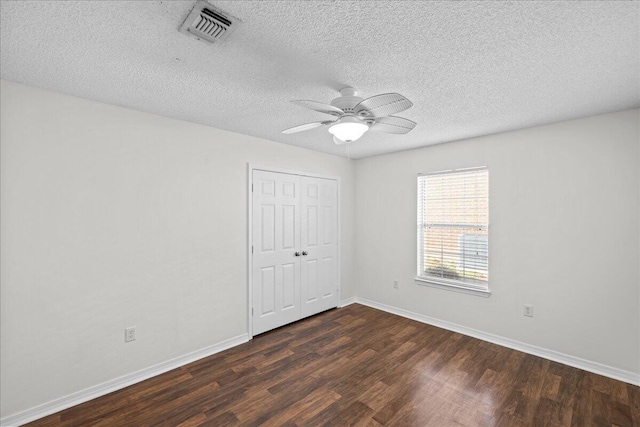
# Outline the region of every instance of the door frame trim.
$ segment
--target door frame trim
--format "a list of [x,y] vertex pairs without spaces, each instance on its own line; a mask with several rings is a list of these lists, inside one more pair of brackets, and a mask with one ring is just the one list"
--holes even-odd
[[253,171],[258,170],[286,174],[325,179],[337,180],[337,229],[338,234],[337,245],[337,283],[338,305],[340,304],[341,298],[341,240],[342,236],[341,229],[341,177],[333,175],[287,169],[276,167],[257,164],[249,162],[247,165],[247,245],[246,249],[247,253],[247,307],[247,332],[249,339],[253,338],[252,308],[253,296],[252,281],[253,283],[252,271],[253,253],[252,255],[253,235],[253,199],[252,195],[253,177]]

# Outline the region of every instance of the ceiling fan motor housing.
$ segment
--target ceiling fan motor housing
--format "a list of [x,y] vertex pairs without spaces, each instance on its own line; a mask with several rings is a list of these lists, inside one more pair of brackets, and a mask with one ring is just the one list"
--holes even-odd
[[353,110],[355,106],[359,104],[363,99],[357,95],[357,91],[351,87],[347,87],[340,90],[341,96],[331,101],[331,105],[332,105],[344,111],[348,115],[354,114]]

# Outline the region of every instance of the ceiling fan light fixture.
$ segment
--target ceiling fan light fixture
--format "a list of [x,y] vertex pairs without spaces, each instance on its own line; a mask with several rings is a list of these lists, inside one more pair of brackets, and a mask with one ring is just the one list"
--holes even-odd
[[353,117],[344,117],[338,121],[328,129],[330,133],[334,135],[338,139],[345,142],[352,142],[360,138],[369,128],[368,126],[357,119]]
[[357,140],[369,130],[393,134],[405,134],[411,131],[417,124],[413,121],[393,115],[409,108],[413,105],[408,99],[397,93],[388,93],[377,95],[364,99],[357,95],[357,91],[351,87],[340,89],[340,97],[333,99],[330,104],[309,100],[294,100],[290,102],[308,109],[333,116],[335,119],[304,124],[283,130],[282,134],[292,134],[313,129],[324,126],[328,126],[328,130],[333,136],[333,142],[337,145],[347,144]]

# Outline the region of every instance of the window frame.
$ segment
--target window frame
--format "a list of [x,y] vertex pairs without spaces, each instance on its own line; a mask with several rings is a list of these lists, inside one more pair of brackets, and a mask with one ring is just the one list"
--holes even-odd
[[[424,236],[425,222],[423,217],[424,213],[424,201],[421,194],[422,187],[421,178],[428,176],[461,173],[473,171],[486,170],[489,174],[489,169],[486,165],[477,167],[463,168],[424,173],[419,173],[416,180],[417,186],[416,190],[417,200],[417,256],[416,275],[415,279],[416,284],[426,286],[458,292],[485,297],[489,297],[491,293],[488,279],[486,285],[481,285],[450,279],[427,276],[421,274],[424,268]],[[487,275],[490,270],[489,242],[490,220],[490,209],[489,209],[486,226],[487,234]],[[490,190],[488,182],[487,187],[487,203],[489,203]]]

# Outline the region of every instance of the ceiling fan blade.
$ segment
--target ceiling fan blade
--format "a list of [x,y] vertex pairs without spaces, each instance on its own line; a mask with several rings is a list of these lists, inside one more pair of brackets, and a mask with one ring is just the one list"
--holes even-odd
[[376,119],[375,123],[370,126],[370,130],[394,134],[405,134],[411,131],[416,125],[416,123],[410,120],[404,118],[393,116],[387,117],[381,117]]
[[302,125],[283,130],[282,133],[285,134],[290,134],[308,130],[323,126],[334,122],[332,121],[325,121],[321,122],[315,122]]
[[403,96],[397,93],[386,93],[368,98],[362,101],[353,108],[356,114],[373,117],[383,117],[398,113],[407,109],[413,105],[412,102]]
[[309,100],[293,100],[292,103],[320,112],[336,116],[341,116],[345,113],[342,110],[332,105],[318,102]]

